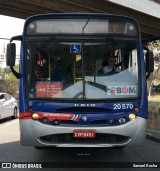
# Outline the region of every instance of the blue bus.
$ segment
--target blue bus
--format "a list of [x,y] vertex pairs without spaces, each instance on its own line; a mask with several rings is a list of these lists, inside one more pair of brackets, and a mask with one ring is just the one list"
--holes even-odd
[[[45,147],[114,147],[121,148],[126,146],[141,145],[145,142],[148,113],[147,90],[146,79],[153,70],[153,61],[152,54],[148,49],[143,47],[138,23],[132,18],[126,16],[122,16],[96,13],[54,13],[52,14],[44,14],[32,16],[25,21],[23,34],[18,36],[12,37],[7,47],[7,64],[16,77],[20,79],[19,88],[19,111],[20,137],[21,145],[28,146],[34,146],[38,148]],[[16,46],[14,41],[21,41],[20,69],[18,73],[14,68],[16,53]],[[111,68],[108,63],[113,63]]]

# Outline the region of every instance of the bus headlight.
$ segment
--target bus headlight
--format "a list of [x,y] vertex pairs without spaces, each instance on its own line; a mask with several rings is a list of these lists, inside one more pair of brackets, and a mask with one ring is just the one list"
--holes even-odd
[[38,120],[39,119],[39,115],[37,113],[33,113],[32,116],[33,121],[34,120]]
[[134,120],[138,117],[133,113],[130,113],[132,114],[129,114],[129,118],[130,120]]

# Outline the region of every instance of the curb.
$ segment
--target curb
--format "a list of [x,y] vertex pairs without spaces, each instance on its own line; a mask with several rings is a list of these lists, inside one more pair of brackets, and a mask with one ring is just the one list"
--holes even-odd
[[147,131],[146,138],[156,142],[160,143],[160,132],[158,131],[151,130],[147,129]]

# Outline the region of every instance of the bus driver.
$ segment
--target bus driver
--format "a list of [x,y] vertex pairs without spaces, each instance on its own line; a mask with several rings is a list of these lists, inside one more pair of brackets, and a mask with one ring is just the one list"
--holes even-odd
[[119,67],[116,67],[115,62],[116,64],[116,56],[112,55],[109,55],[107,58],[107,66],[104,66],[103,68],[103,72],[104,74],[109,73],[113,73],[116,72],[114,73],[119,72],[121,71]]

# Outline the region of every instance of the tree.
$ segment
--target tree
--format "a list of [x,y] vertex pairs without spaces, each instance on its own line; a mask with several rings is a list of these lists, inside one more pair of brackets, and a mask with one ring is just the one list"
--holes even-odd
[[[6,79],[11,80],[17,80],[17,79],[11,71],[11,70],[8,66],[6,69],[6,73],[9,73],[7,74],[8,76],[7,75]],[[18,72],[19,72],[19,65],[15,65],[14,69]]]
[[[15,76],[12,73],[9,67],[8,67],[4,69],[2,68],[0,68],[0,75],[1,79],[0,82],[1,80],[0,84],[1,82],[0,91],[2,92],[6,92],[12,95],[16,95],[16,97],[18,96],[18,92],[19,80],[17,80]],[[16,65],[15,67],[16,71],[19,71],[19,65]]]
[[149,91],[149,95],[150,97],[153,93],[153,81],[154,81],[156,80],[158,85],[159,83],[160,85],[160,40],[155,40],[157,41],[153,41],[148,44],[148,48],[152,50],[153,50],[154,54],[154,63],[156,67],[153,73],[151,73],[151,75],[149,79],[149,82],[148,87],[149,85],[148,89]]

